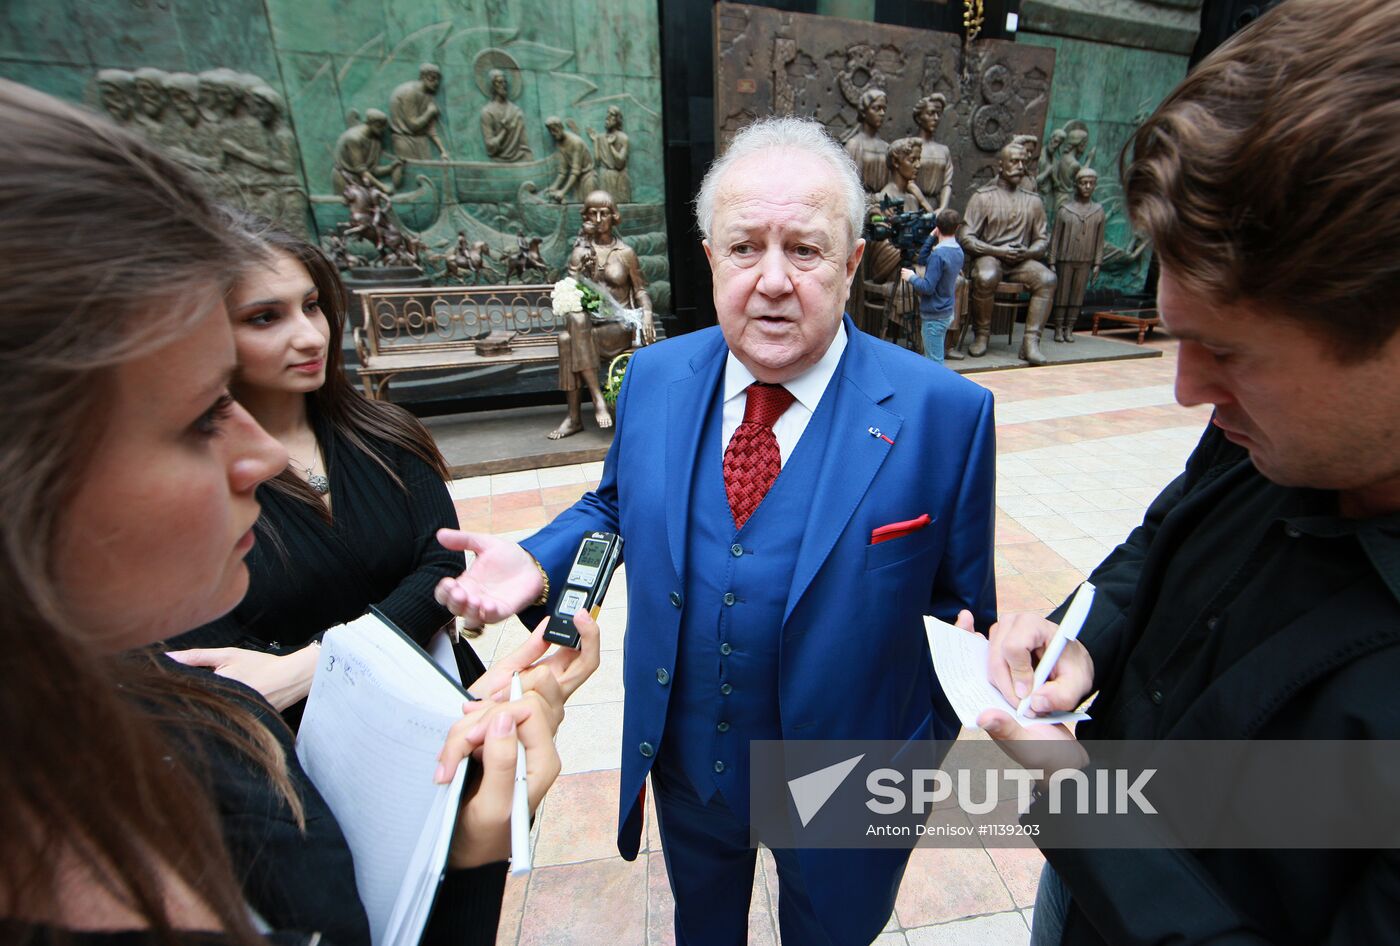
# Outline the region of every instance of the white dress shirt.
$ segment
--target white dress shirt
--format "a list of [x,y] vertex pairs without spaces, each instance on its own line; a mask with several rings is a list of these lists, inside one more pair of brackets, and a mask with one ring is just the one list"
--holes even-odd
[[[785,464],[806,428],[836,370],[847,343],[843,321],[822,359],[801,375],[782,384],[796,398],[772,428],[779,447],[781,464]],[[722,452],[743,420],[747,398],[747,387],[757,380],[731,351],[727,356],[723,385]]]

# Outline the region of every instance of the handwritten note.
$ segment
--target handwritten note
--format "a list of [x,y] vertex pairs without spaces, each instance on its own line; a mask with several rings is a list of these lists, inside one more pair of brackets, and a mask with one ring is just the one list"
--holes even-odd
[[987,678],[989,642],[983,635],[963,630],[932,617],[925,616],[926,631],[936,673],[941,686],[963,725],[976,728],[978,716],[986,709],[1001,709],[1023,726],[1075,722],[1089,719],[1088,714],[1081,712],[1062,712],[1031,717],[1019,715],[1015,708]]

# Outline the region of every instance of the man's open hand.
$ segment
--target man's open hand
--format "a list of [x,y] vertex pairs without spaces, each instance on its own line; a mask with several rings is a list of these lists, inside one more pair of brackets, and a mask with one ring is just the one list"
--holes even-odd
[[474,552],[475,560],[456,578],[443,578],[436,587],[433,595],[438,603],[465,619],[468,627],[478,627],[503,620],[530,605],[538,598],[543,588],[543,579],[532,557],[520,545],[487,534],[440,528],[437,534],[439,543],[450,550]]

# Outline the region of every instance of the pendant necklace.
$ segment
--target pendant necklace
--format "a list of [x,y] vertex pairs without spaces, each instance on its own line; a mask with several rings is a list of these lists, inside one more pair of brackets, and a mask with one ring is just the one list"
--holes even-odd
[[292,467],[304,475],[311,489],[319,495],[326,495],[330,490],[330,482],[327,476],[315,472],[314,464],[303,467],[298,461],[289,459]]

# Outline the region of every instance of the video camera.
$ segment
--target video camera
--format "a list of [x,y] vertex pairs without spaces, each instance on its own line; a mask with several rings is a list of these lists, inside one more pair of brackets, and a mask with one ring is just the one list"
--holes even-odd
[[917,253],[935,227],[935,214],[918,211],[902,211],[903,200],[887,197],[881,197],[879,211],[868,216],[865,237],[869,241],[888,241],[900,251],[901,267],[913,267]]

